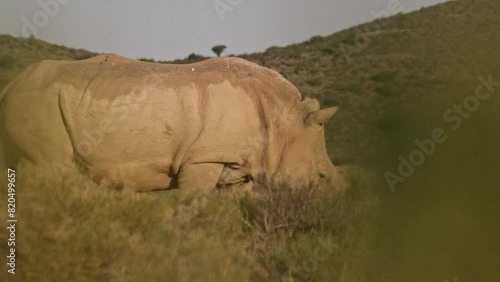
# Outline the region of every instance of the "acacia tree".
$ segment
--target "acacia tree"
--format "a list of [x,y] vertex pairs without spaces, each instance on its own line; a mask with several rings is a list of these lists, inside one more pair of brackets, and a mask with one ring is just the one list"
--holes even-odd
[[227,47],[225,45],[218,45],[214,46],[211,50],[218,56],[219,58],[221,54]]

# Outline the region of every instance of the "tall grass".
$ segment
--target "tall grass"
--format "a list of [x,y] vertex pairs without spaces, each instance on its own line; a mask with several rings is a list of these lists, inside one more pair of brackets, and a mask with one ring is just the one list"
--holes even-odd
[[[64,180],[48,179],[44,173],[30,164],[23,164],[17,171],[17,258],[16,275],[7,274],[5,265],[0,273],[0,281],[232,281],[339,281],[345,273],[346,262],[357,254],[355,248],[360,228],[374,202],[375,197],[367,197],[371,177],[367,172],[354,170],[346,192],[340,196],[327,187],[313,187],[298,189],[285,185],[270,185],[263,194],[236,195],[229,193],[211,196],[173,192],[149,193],[131,193],[116,191],[90,181],[81,175],[75,175]],[[7,255],[6,233],[2,227],[0,252]],[[0,221],[5,222],[5,213],[2,209]],[[321,253],[321,260],[316,257]]]

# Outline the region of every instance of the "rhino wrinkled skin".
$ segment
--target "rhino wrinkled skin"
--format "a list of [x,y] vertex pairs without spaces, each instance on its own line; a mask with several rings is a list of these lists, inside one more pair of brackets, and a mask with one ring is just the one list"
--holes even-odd
[[74,169],[79,169],[96,181],[107,179],[133,184],[138,190],[146,191],[176,188],[191,190],[211,191],[215,187],[233,187],[250,190],[258,179],[271,180],[278,177],[300,184],[317,183],[323,181],[335,182],[337,173],[326,152],[323,125],[336,112],[337,108],[320,109],[318,101],[308,98],[302,99],[297,89],[277,72],[239,58],[214,58],[199,63],[180,65],[141,62],[110,54],[79,61],[43,61],[29,67],[5,88],[0,95],[0,162],[9,167],[15,166],[21,158],[25,158],[37,164],[44,165],[53,173],[62,175]]

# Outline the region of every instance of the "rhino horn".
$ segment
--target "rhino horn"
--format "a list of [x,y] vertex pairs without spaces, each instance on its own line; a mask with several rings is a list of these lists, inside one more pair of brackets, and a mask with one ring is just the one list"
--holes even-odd
[[336,107],[331,107],[323,109],[317,111],[313,111],[308,113],[305,118],[304,123],[306,127],[310,127],[316,125],[321,125],[325,123],[327,121],[338,111],[339,107],[335,106]]

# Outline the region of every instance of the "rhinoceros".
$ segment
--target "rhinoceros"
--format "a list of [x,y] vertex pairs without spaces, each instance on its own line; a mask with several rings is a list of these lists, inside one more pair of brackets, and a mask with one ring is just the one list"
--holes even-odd
[[112,54],[105,54],[81,61],[60,61],[46,60],[29,67],[6,87],[0,95],[1,162],[12,167],[23,157],[37,164],[46,164],[54,174],[63,175],[69,171],[78,169],[96,181],[107,179],[129,183],[139,191],[173,189],[211,191],[234,187],[250,191],[257,181],[270,181],[279,177],[298,184],[318,183],[324,181],[335,182],[337,173],[327,154],[324,137],[324,124],[337,112],[337,107],[321,109],[318,101],[302,97],[296,87],[275,71],[239,58],[214,58],[191,64],[161,64],[142,62]]

